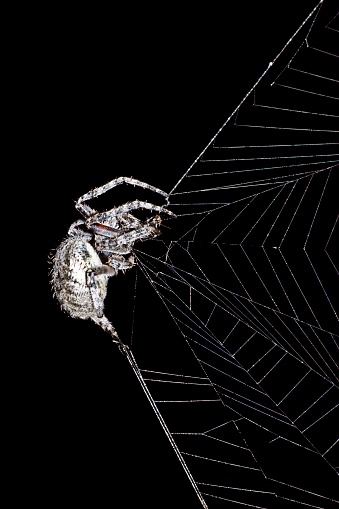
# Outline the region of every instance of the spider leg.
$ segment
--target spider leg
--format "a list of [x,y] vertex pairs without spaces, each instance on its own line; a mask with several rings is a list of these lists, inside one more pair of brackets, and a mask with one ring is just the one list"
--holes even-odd
[[[96,280],[96,276],[99,275],[104,274],[109,276],[116,275],[117,271],[114,266],[103,265],[95,269],[89,269],[86,273],[86,281],[88,286],[89,286],[93,302],[97,315],[91,316],[91,320],[102,328],[106,332],[110,334],[113,343],[117,344],[121,352],[126,356],[129,351],[129,347],[122,342],[111,322],[106,317],[103,312],[103,301],[100,297]],[[124,260],[126,263],[126,267],[130,268],[134,263],[130,260]],[[116,258],[122,258],[121,256]]]
[[85,225],[85,221],[80,219],[71,224],[71,225],[68,230],[68,236],[73,237],[71,236],[80,235],[84,240],[89,241],[92,239],[92,234],[89,233],[84,231],[80,228],[78,227],[81,225]]
[[132,248],[136,242],[149,240],[159,236],[160,232],[159,226],[161,222],[157,221],[152,222],[148,221],[140,224],[137,228],[127,232],[122,233],[114,239],[114,245],[112,250],[109,239],[100,237],[96,238],[96,249],[101,252],[105,252],[109,253],[113,250],[113,255],[108,260],[107,264],[114,266],[118,263],[118,270],[123,270],[131,268],[135,264],[133,261],[129,261],[123,258],[120,261],[120,256],[116,253],[129,254]]
[[117,273],[120,269],[124,274],[126,270],[127,270],[131,268],[135,265],[135,263],[133,255],[129,256],[128,260],[121,255],[113,254],[108,257],[108,261],[107,262],[109,266],[113,268]]
[[120,214],[127,213],[134,210],[141,209],[145,209],[160,213],[164,213],[174,217],[177,217],[174,213],[166,209],[165,207],[152,204],[148,202],[137,200],[133,200],[135,201],[128,202],[109,211],[117,215]]
[[101,195],[114,188],[115,187],[124,183],[143,188],[159,194],[168,199],[168,194],[160,189],[151,185],[138,180],[131,177],[118,177],[103,185],[99,187],[95,188],[81,196],[76,203],[76,208],[84,217],[88,217],[95,213],[96,211],[83,202],[85,202]]
[[94,269],[88,269],[86,272],[86,283],[89,288],[94,308],[98,317],[99,318],[103,316],[103,308],[104,306],[102,297],[100,295],[97,281],[95,276],[102,275],[112,276],[116,275],[116,270],[112,267],[107,265],[103,265],[99,267]]
[[98,325],[106,332],[108,332],[111,336],[113,344],[114,343],[118,344],[120,351],[125,354],[129,350],[128,346],[123,343],[119,337],[115,329],[111,323],[104,314],[100,317],[92,317],[92,320]]

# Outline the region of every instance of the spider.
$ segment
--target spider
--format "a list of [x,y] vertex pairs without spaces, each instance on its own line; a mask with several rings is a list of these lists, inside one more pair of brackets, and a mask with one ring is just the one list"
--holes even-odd
[[[160,206],[143,201],[136,200],[126,203],[103,212],[99,212],[89,206],[86,202],[103,194],[117,186],[124,183],[150,190],[168,199],[167,193],[153,186],[133,178],[123,177],[118,177],[105,184],[86,193],[77,200],[75,206],[84,219],[79,219],[72,223],[68,231],[68,235],[61,243],[52,257],[51,281],[53,292],[63,311],[75,318],[86,319],[91,319],[104,330],[110,333],[113,342],[118,343],[122,351],[126,351],[127,346],[122,342],[113,326],[104,313],[104,302],[107,292],[108,278],[117,275],[119,271],[125,272],[136,264],[133,252],[135,242],[148,240],[156,237],[161,233],[159,228],[162,221],[160,214],[175,215],[164,206]],[[157,214],[143,221],[135,217],[131,212],[139,209],[146,209]]]

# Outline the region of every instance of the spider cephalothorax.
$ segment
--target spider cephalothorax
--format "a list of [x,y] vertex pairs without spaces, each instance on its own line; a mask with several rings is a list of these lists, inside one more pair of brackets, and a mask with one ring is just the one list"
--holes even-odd
[[[134,242],[143,241],[156,237],[160,234],[161,214],[174,215],[171,211],[167,210],[165,206],[160,206],[147,202],[136,200],[124,204],[103,212],[98,212],[86,203],[90,199],[97,197],[120,184],[125,183],[151,190],[167,198],[168,194],[157,188],[132,178],[124,177],[119,177],[98,188],[93,189],[79,198],[76,203],[76,208],[84,218],[78,220],[71,225],[66,238],[57,249],[52,260],[52,276],[51,281],[54,293],[62,309],[72,317],[84,319],[91,319],[111,334],[114,341],[122,344],[114,328],[104,314],[104,301],[106,296],[108,278],[133,267],[135,263],[133,253]],[[143,221],[135,217],[131,212],[140,209],[146,209],[157,214]]]

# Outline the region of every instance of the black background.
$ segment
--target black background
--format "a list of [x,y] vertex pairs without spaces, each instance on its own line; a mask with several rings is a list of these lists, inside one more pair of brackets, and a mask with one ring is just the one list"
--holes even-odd
[[[27,26],[27,40],[21,46],[23,119],[22,124],[24,156],[30,169],[30,179],[36,189],[43,243],[41,261],[43,286],[39,296],[41,320],[34,321],[33,361],[29,374],[31,382],[23,409],[25,450],[22,469],[34,475],[27,489],[27,499],[46,507],[55,503],[79,506],[85,502],[92,507],[172,507],[193,509],[201,506],[131,369],[107,336],[91,323],[74,320],[63,314],[52,297],[48,277],[48,255],[65,236],[69,225],[78,218],[74,205],[76,199],[90,189],[121,175],[132,176],[169,191],[195,159],[316,4],[310,1],[258,2],[241,1],[186,7],[169,4],[115,6],[106,9],[101,6],[61,7],[37,13],[37,18]],[[144,329],[161,326],[149,308]],[[115,291],[123,292],[123,285],[119,279]],[[113,324],[119,329],[120,315]]]

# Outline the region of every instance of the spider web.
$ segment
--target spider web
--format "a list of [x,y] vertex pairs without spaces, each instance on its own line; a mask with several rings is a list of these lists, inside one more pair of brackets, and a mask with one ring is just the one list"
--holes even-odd
[[[170,192],[169,208],[179,215],[171,232],[175,237],[152,242],[152,252],[144,248],[135,250],[140,271],[135,297],[133,349],[141,382],[155,403],[154,407],[203,507],[296,507],[305,506],[321,508],[337,507],[338,495],[334,487],[337,482],[339,449],[337,424],[339,403],[337,282],[338,270],[335,244],[338,237],[337,190],[335,183],[339,163],[338,80],[339,17],[327,2],[320,2],[301,25],[202,153]],[[148,291],[159,296],[153,312],[164,305],[169,313],[161,335],[143,335],[143,304],[138,299],[142,278],[150,283]]]

